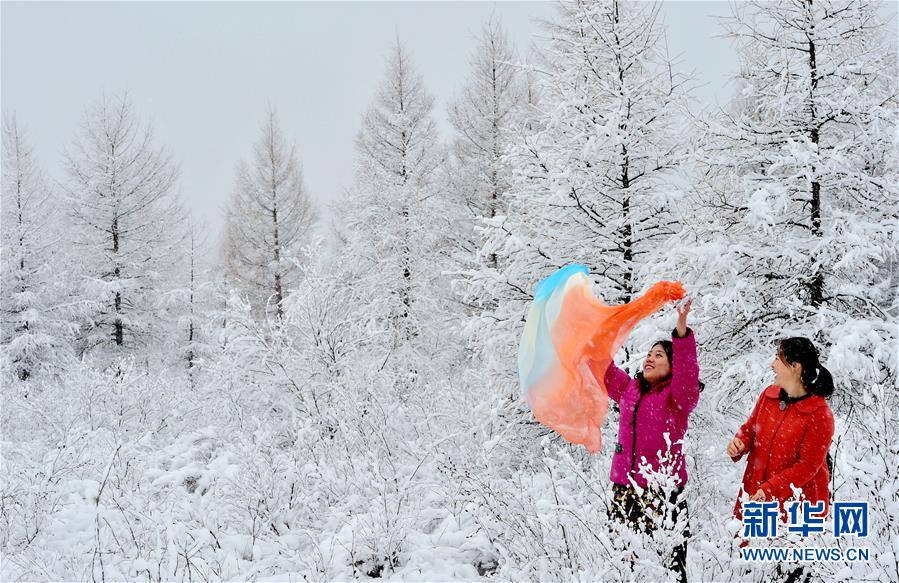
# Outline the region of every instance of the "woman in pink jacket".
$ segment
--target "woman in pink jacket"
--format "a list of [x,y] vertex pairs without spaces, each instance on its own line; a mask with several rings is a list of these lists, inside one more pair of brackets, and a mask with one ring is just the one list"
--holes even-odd
[[[633,378],[613,363],[609,365],[604,378],[610,398],[618,403],[620,411],[618,438],[611,469],[611,480],[614,484],[611,516],[621,522],[646,531],[656,530],[655,524],[662,518],[663,495],[650,487],[644,474],[644,466],[672,475],[676,486],[668,498],[669,508],[673,508],[672,519],[676,521],[679,512],[686,513],[686,502],[678,499],[687,479],[686,464],[681,450],[690,414],[697,405],[700,390],[699,371],[694,333],[686,325],[691,306],[689,299],[682,308],[678,308],[679,318],[671,340],[661,340],[652,345],[640,372]],[[686,580],[686,541],[675,549],[671,567],[679,573],[681,582]]]

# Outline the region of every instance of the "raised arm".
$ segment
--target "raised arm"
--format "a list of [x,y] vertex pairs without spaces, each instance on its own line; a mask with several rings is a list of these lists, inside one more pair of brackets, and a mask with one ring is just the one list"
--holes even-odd
[[696,407],[699,399],[699,369],[696,348],[695,336],[692,330],[687,328],[684,336],[679,337],[676,329],[672,335],[673,351],[672,374],[670,398],[674,405],[678,408],[689,413]]
[[687,317],[691,310],[692,300],[688,299],[683,306],[677,306],[678,320],[672,335],[673,352],[672,375],[670,398],[675,407],[689,413],[695,408],[699,398],[699,369],[696,348],[695,336],[692,330],[687,327]]

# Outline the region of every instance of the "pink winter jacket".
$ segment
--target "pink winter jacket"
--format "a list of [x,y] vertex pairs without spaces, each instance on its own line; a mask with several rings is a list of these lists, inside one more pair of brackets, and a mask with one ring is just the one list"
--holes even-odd
[[671,445],[670,461],[664,463],[666,470],[677,477],[678,486],[682,487],[687,479],[686,464],[682,454],[682,442],[688,426],[688,417],[697,404],[699,397],[699,373],[695,337],[690,328],[683,339],[673,335],[673,359],[671,376],[641,396],[638,379],[630,376],[613,363],[609,365],[604,378],[610,398],[619,403],[620,417],[617,443],[611,469],[611,482],[629,486],[631,476],[640,487],[647,487],[646,478],[638,471],[644,457],[654,470],[659,470],[661,465],[660,458],[668,448],[664,435],[669,434]]

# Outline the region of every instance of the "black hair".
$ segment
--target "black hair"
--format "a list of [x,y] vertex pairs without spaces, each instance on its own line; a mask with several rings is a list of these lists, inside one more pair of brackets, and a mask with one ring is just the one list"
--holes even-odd
[[659,340],[654,343],[650,349],[654,348],[657,346],[661,346],[666,354],[668,358],[670,365],[673,361],[673,342],[670,340]]
[[834,386],[831,373],[819,362],[818,352],[814,345],[809,339],[802,337],[792,337],[780,340],[778,351],[778,357],[789,364],[800,364],[802,368],[801,380],[806,389],[811,393],[828,399],[834,393]]
[[[668,358],[669,364],[673,366],[673,342],[670,340],[666,340],[662,339],[657,341],[651,346],[650,351],[657,346],[661,346]],[[638,380],[641,393],[645,393],[652,389],[652,385],[644,378],[642,370],[636,374],[637,381]],[[703,382],[699,381],[698,383],[700,392],[702,392],[705,386]],[[671,374],[670,372],[666,378],[670,378]]]

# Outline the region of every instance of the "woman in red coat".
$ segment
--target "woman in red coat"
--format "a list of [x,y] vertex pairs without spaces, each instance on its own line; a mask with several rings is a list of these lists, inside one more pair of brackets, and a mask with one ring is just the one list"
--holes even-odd
[[834,430],[834,418],[826,400],[834,391],[832,376],[819,362],[818,353],[811,340],[796,337],[782,340],[772,365],[775,375],[775,384],[768,387],[761,394],[748,420],[739,430],[727,448],[727,453],[735,462],[748,453],[747,465],[733,515],[742,519],[741,493],[747,493],[752,501],[778,501],[784,517],[784,502],[794,496],[794,488],[801,491],[801,498],[814,503],[823,500],[826,514],[830,505],[829,484],[830,475],[826,461]]

